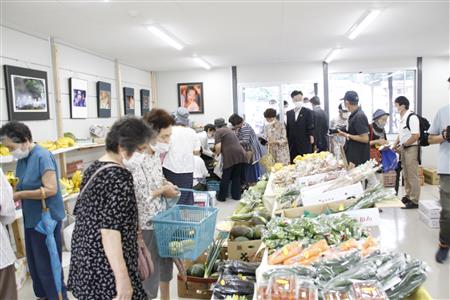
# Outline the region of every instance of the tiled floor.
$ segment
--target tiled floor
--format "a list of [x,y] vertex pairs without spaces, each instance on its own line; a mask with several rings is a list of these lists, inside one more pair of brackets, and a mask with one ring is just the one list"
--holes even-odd
[[[374,231],[374,234],[379,236],[383,248],[406,252],[413,257],[423,260],[430,266],[430,270],[429,277],[425,283],[425,287],[433,298],[437,300],[450,300],[450,262],[448,261],[444,264],[439,264],[435,262],[434,255],[437,248],[438,234],[438,230],[434,229],[430,229],[423,223],[419,219],[417,210],[411,210],[407,211],[400,209],[384,209],[381,215],[381,222],[380,229]],[[226,203],[217,203],[219,210],[218,220],[225,220],[232,212],[237,203],[229,199]],[[438,199],[438,190],[437,186],[433,186],[425,185],[422,190],[421,199],[425,200]],[[31,282],[29,279],[25,285],[19,292],[19,299],[35,299],[32,290]],[[171,299],[177,299],[177,291],[176,280],[171,281]],[[74,298],[69,296],[69,300]],[[66,267],[66,276],[68,271]]]

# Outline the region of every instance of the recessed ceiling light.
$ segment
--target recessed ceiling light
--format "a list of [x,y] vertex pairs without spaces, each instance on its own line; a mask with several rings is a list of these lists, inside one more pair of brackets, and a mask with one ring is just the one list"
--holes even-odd
[[169,35],[170,34],[166,32],[162,29],[155,25],[150,25],[152,26],[147,26],[147,30],[148,30],[165,42],[174,48],[180,51],[181,50],[185,47],[184,46],[174,38]]
[[352,40],[356,38],[362,31],[370,25],[380,13],[382,11],[378,10],[371,10],[367,12],[366,12],[362,18],[356,23],[352,26],[347,35],[350,40]]
[[206,61],[203,58],[199,57],[193,57],[193,59],[197,64],[206,69],[209,70],[211,69],[211,65]]
[[341,48],[333,48],[327,55],[324,60],[327,63],[329,63],[335,59],[336,55],[340,53],[341,52]]

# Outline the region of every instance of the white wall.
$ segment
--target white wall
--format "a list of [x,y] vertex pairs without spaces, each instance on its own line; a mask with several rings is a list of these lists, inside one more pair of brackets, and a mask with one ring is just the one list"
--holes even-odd
[[[94,124],[110,126],[119,118],[119,105],[124,105],[123,92],[117,95],[115,73],[115,63],[111,60],[77,49],[64,45],[58,44],[62,106],[62,123],[64,132],[72,132],[77,138],[89,138],[89,127]],[[40,70],[47,71],[50,116],[50,120],[24,122],[30,127],[35,141],[56,140],[57,136],[56,129],[55,103],[53,89],[53,80],[51,54],[51,47],[48,39],[33,36],[8,28],[0,27],[2,32],[1,55],[1,65],[5,64]],[[70,119],[69,78],[72,77],[88,81],[87,101],[88,109],[88,119]],[[140,117],[140,89],[151,90],[150,72],[142,70],[121,64],[121,70],[122,86],[134,88],[136,104],[135,114]],[[111,91],[112,103],[111,118],[97,118],[97,92],[96,85],[97,81],[104,81],[111,84]],[[3,69],[0,80],[0,123],[2,124],[8,121],[7,105]],[[67,154],[67,162],[79,159],[89,162],[98,157],[100,150],[93,151],[85,150],[86,151]]]
[[232,80],[231,67],[229,68],[217,68],[209,70],[194,70],[175,72],[177,71],[165,72],[156,72],[157,88],[157,101],[158,107],[162,108],[170,112],[174,111],[178,106],[177,83],[198,82],[203,82],[204,96],[204,114],[191,114],[191,120],[202,124],[212,123],[214,119],[222,117],[226,119],[233,113]]

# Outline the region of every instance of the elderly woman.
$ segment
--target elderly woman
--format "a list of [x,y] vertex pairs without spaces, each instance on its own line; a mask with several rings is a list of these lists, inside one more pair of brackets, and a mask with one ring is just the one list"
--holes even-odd
[[243,121],[245,120],[237,114],[234,114],[230,116],[229,120],[242,146],[246,152],[247,156],[248,162],[245,173],[245,183],[250,185],[254,184],[258,181],[261,174],[259,162],[262,156],[262,150],[255,132],[251,126],[247,123]]
[[[194,159],[194,155],[200,155],[201,145],[200,141],[195,131],[189,127],[189,112],[186,108],[180,107],[173,114],[176,124],[173,128],[169,150],[165,156],[163,164],[163,172],[167,180],[179,187],[182,188],[192,189],[193,185]],[[192,193],[182,192],[178,204],[193,205],[194,201]]]
[[269,152],[273,157],[276,163],[281,163],[285,165],[288,165],[290,161],[290,157],[288,144],[285,125],[283,123],[276,119],[276,112],[273,108],[268,108],[264,113],[264,117],[266,120],[266,124],[264,128],[264,134],[268,142],[268,148]]
[[[58,179],[58,168],[54,157],[49,151],[40,146],[33,143],[31,131],[25,124],[18,122],[9,122],[0,129],[0,139],[17,160],[16,175],[19,179],[14,196],[14,201],[22,201],[23,217],[25,233],[25,243],[28,266],[33,283],[34,294],[39,298],[58,299],[58,294],[54,282],[48,249],[45,242],[46,236],[33,229],[41,219],[42,207],[41,199],[45,196],[45,202],[52,218],[57,221],[54,235],[60,259],[61,259],[61,221],[65,218],[64,206]],[[68,299],[63,285],[62,295],[64,299]]]
[[148,299],[138,274],[138,250],[137,241],[138,219],[138,206],[136,200],[132,174],[124,167],[142,163],[149,144],[152,140],[155,132],[141,120],[134,118],[126,118],[115,122],[111,128],[106,138],[106,153],[98,160],[92,163],[84,174],[80,195],[77,201],[74,212],[76,219],[72,240],[72,251],[68,287],[77,299]]
[[142,161],[136,161],[127,167],[133,174],[136,198],[138,206],[139,224],[146,245],[151,254],[154,267],[154,273],[142,283],[149,299],[157,298],[159,285],[161,299],[170,299],[170,291],[169,284],[172,279],[173,269],[173,264],[172,259],[159,257],[156,240],[152,224],[149,220],[159,213],[167,209],[166,198],[175,198],[179,193],[176,187],[165,179],[163,175],[160,156],[168,151],[170,140],[172,133],[172,127],[175,123],[174,119],[165,111],[161,109],[153,109],[144,115],[143,120],[157,132],[157,137],[151,144],[145,156]]

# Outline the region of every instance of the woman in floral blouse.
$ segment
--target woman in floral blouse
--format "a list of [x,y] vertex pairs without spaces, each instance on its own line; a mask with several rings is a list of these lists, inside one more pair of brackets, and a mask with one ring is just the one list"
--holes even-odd
[[160,299],[170,299],[169,290],[170,292],[169,284],[172,279],[173,267],[172,259],[168,258],[163,258],[159,256],[153,228],[149,220],[159,213],[167,209],[165,198],[175,198],[179,193],[176,186],[165,180],[163,175],[160,156],[168,151],[170,139],[172,132],[172,127],[175,123],[174,119],[165,111],[161,109],[153,109],[143,117],[144,121],[158,132],[156,143],[152,144],[142,163],[131,166],[129,168],[133,175],[134,180],[135,192],[138,205],[139,223],[143,236],[146,245],[151,254],[155,269],[150,278],[143,282],[144,289],[150,299],[155,299],[158,294],[158,286],[160,289]]
[[276,163],[281,163],[287,166],[290,162],[290,157],[286,132],[285,125],[276,119],[276,111],[273,109],[267,109],[264,113],[264,117],[266,120],[266,124],[264,130],[264,134],[268,141],[269,148],[268,148]]

